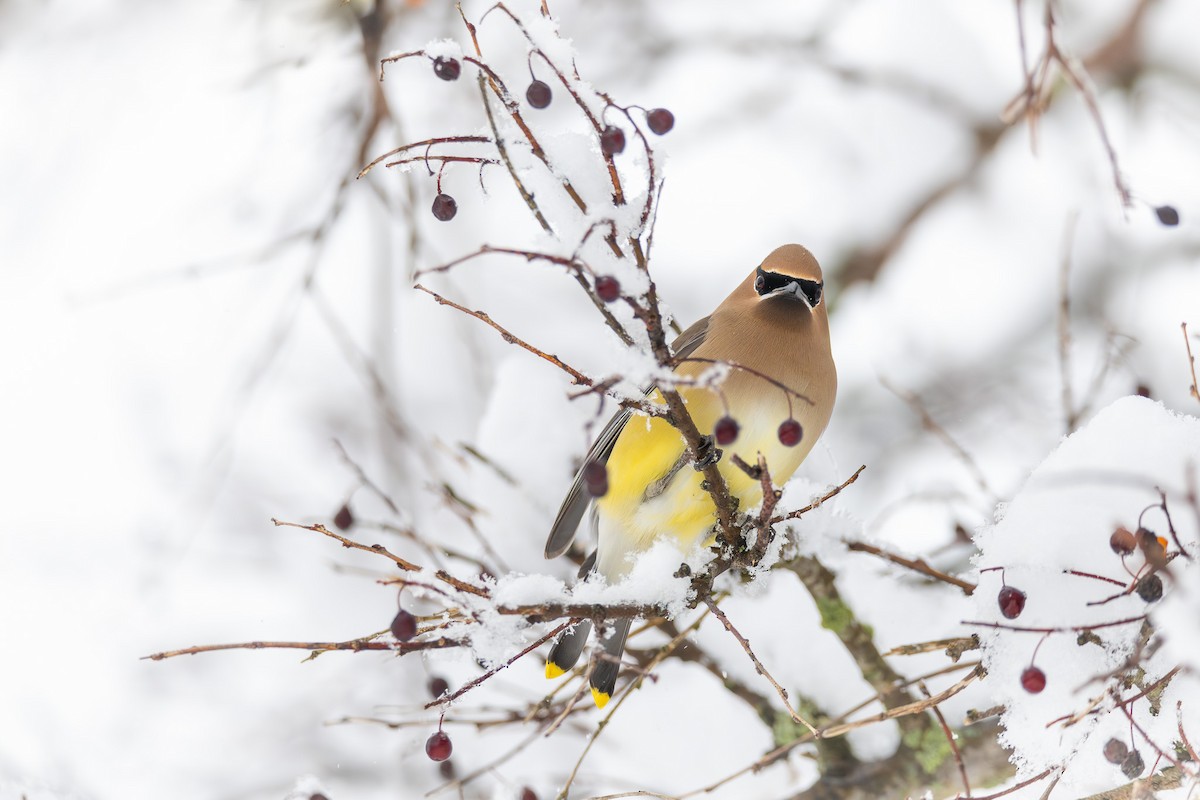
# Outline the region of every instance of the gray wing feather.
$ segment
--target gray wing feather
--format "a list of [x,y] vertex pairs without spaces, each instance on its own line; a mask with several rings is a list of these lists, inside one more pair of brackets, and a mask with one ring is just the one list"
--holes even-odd
[[[582,465],[575,475],[569,491],[561,506],[546,543],[545,558],[554,558],[565,552],[569,547],[580,523],[592,498],[583,489]],[[584,463],[595,460],[605,463],[630,416],[630,412],[623,409],[611,418],[589,450]]]
[[[564,553],[569,547],[575,536],[580,523],[592,499],[583,489],[582,465],[581,465],[560,508],[547,540],[544,553],[546,558],[554,558]],[[631,415],[630,411],[622,409],[609,420],[589,450],[583,464],[593,460],[606,463],[619,437]],[[672,350],[677,360],[689,357],[703,342],[707,334],[709,318],[705,317],[686,329],[672,344]],[[653,386],[645,391],[649,394]]]
[[706,339],[710,317],[704,317],[685,330],[672,344],[672,351],[677,362],[690,356]]

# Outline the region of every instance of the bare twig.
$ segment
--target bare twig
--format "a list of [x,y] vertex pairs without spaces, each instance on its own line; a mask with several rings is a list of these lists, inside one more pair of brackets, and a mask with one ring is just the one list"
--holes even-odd
[[818,730],[795,710],[790,702],[787,691],[780,685],[760,661],[751,648],[748,640],[733,625],[726,615],[712,599],[708,598],[705,602],[709,609],[731,635],[735,638],[754,665],[756,672],[766,678],[772,686],[783,703],[792,720],[803,725],[815,736],[819,736]]
[[1071,255],[1078,214],[1073,212],[1068,219],[1063,241],[1059,275],[1058,334],[1058,350],[1060,373],[1062,404],[1067,435],[1075,431],[1079,421],[1079,415],[1074,402],[1070,369],[1070,302],[1069,279],[1071,263]]
[[941,440],[958,458],[966,468],[982,491],[994,501],[1000,497],[990,486],[982,470],[974,459],[959,442],[946,431],[930,414],[921,400],[915,393],[895,387],[887,379],[880,378],[882,385],[902,400],[920,417],[923,427]]
[[883,656],[906,655],[912,655],[941,650],[953,650],[960,654],[968,650],[978,649],[980,645],[977,636],[969,637],[956,637],[898,646],[884,653]]
[[308,650],[315,654],[332,651],[394,651],[401,654],[420,650],[439,649],[461,646],[461,641],[440,637],[435,639],[413,640],[402,642],[376,640],[381,634],[377,633],[370,636],[341,642],[256,641],[224,644],[202,645],[155,653],[141,659],[157,661],[178,656],[238,649],[293,649]]
[[1191,384],[1189,388],[1189,392],[1192,397],[1200,402],[1200,386],[1197,382],[1197,377],[1195,365],[1195,359],[1190,346],[1190,341],[1187,329],[1187,322],[1182,322],[1181,327],[1186,349],[1191,377]]
[[910,559],[887,551],[875,546],[856,541],[850,541],[846,543],[848,549],[853,552],[863,552],[877,556],[895,564],[902,566],[936,580],[956,587],[962,590],[965,595],[970,596],[976,588],[976,584],[955,577],[934,568],[922,559]]
[[472,310],[450,300],[420,284],[416,284],[413,288],[431,295],[438,304],[449,306],[461,312],[480,320],[500,333],[505,342],[516,345],[552,364],[569,374],[575,384],[588,386],[592,385],[592,380],[564,362],[556,356],[545,352],[522,340],[494,321],[487,313],[480,310]]
[[882,721],[918,715],[962,692],[971,683],[987,674],[980,664],[974,668],[969,674],[944,691],[921,700],[892,708],[878,714],[859,720],[823,728],[819,731],[819,735],[826,738],[840,735]]
[[400,509],[391,497],[368,476],[365,471],[350,455],[341,441],[335,438],[334,443],[340,454],[344,463],[354,472],[360,484],[366,487],[386,504],[389,510],[397,516],[401,515]]
[[341,542],[344,547],[379,554],[391,560],[401,569],[407,571],[420,571],[421,567],[392,553],[380,544],[366,545],[357,542],[328,529],[322,524],[306,525],[283,521],[273,518],[270,521],[277,527],[292,527],[317,532]]
[[1147,618],[1144,614],[1139,616],[1112,621],[1079,626],[1041,627],[1025,627],[992,622],[964,620],[960,624],[1015,631],[1041,633],[1064,633],[1069,632],[1076,633],[1141,622]]
[[1200,757],[1197,752],[1193,747],[1184,729],[1182,713],[1182,701],[1177,701],[1176,705],[1177,715],[1177,727],[1181,742],[1184,746],[1193,764],[1200,765]]
[[771,519],[772,525],[783,521],[798,518],[811,511],[838,494],[850,485],[854,483],[865,469],[867,465],[861,465],[851,476],[816,500],[802,508]]
[[535,641],[501,664],[489,670],[466,684],[454,692],[443,696],[425,704],[426,709],[448,704],[493,676],[526,655],[552,639],[576,621],[568,620],[553,629]]
[[[1118,702],[1118,706],[1125,715],[1129,721],[1131,726],[1139,733],[1144,741],[1158,754],[1160,758],[1165,759],[1171,763],[1176,769],[1183,770],[1183,766],[1178,759],[1168,753],[1155,742],[1138,722],[1133,715],[1130,702]],[[1115,699],[1120,699],[1115,689],[1112,693]]]
[[[937,719],[946,738],[952,750],[960,775],[966,795],[971,796],[970,784],[964,762],[954,734],[951,730],[938,706],[934,705],[930,709]],[[918,684],[920,690],[927,698],[932,697],[923,681]]]
[[547,234],[555,235],[555,232],[538,205],[532,193],[526,188],[510,158],[503,136],[499,132],[485,85],[485,80],[482,72],[478,77],[478,82],[481,98],[489,125],[492,131],[497,150],[516,188],[538,223]]
[[1055,767],[1046,770],[1024,781],[1018,783],[1006,789],[996,793],[984,796],[969,796],[957,795],[955,800],[997,800],[1002,797],[1006,796],[1026,787],[1034,784],[1044,779],[1059,768]]
[[627,618],[666,617],[670,614],[665,606],[652,605],[626,604],[607,605],[603,604],[570,603],[561,605],[551,604],[531,604],[516,606],[498,606],[496,612],[505,615],[526,617],[528,621],[536,623],[565,618],[591,619],[596,620]]
[[483,245],[477,250],[437,266],[418,271],[415,276],[431,273],[446,272],[461,264],[488,254],[503,254],[517,256],[529,261],[543,261],[562,267],[568,271],[585,292],[608,326],[626,346],[633,346],[633,339],[609,309],[604,301],[600,299],[586,276],[595,274],[595,270],[589,265],[576,256],[568,257],[553,254],[520,249]]
[[616,698],[607,714],[597,725],[558,794],[556,800],[565,800],[582,764],[590,750],[613,716],[633,692],[640,687],[649,672],[682,644],[684,640],[698,629],[709,612],[703,611],[693,623],[683,630],[662,648],[659,653],[643,670],[637,678],[626,686],[620,697]]

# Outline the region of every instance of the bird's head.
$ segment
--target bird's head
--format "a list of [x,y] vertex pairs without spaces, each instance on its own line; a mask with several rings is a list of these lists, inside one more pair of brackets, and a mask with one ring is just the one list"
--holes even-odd
[[820,266],[814,256],[803,245],[789,244],[778,248],[768,255],[757,268],[753,282],[753,287],[758,296],[760,302],[784,300],[802,302],[810,309],[814,309],[822,302],[823,288],[823,278]]

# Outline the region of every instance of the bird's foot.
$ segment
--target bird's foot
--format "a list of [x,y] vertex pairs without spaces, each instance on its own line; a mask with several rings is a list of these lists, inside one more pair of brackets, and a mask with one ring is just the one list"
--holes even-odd
[[703,471],[708,467],[719,462],[723,454],[722,450],[715,447],[713,438],[710,434],[701,438],[699,450],[693,467],[698,471]]

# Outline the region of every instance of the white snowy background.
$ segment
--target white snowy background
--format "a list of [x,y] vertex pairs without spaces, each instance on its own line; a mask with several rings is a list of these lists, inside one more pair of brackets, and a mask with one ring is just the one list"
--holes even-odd
[[[383,86],[394,115],[362,149],[377,69],[363,58],[362,4],[220,0],[197,4],[12,0],[0,5],[0,491],[0,798],[280,798],[320,785],[331,798],[417,798],[444,782],[422,748],[437,718],[420,710],[431,674],[460,686],[481,671],[467,654],[410,655],[237,651],[150,662],[142,655],[212,641],[350,639],[387,628],[397,593],[376,583],[388,564],[306,531],[274,527],[269,519],[327,523],[350,494],[359,517],[471,544],[443,484],[479,507],[478,528],[510,571],[568,577],[570,566],[541,560],[545,533],[587,441],[594,401],[570,402],[565,376],[411,288],[413,273],[488,244],[535,242],[530,215],[496,169],[485,196],[471,167],[445,173],[459,215],[445,224],[428,214],[434,180],[380,169],[339,192],[367,160],[405,142],[484,126],[473,79],[446,84],[417,62],[391,66]],[[1072,611],[1104,590],[1059,580],[1055,567],[1123,574],[1106,538],[1168,490],[1181,536],[1194,549],[1197,521],[1183,499],[1200,444],[1190,383],[1180,322],[1200,328],[1200,5],[1188,0],[1082,0],[1058,4],[1060,46],[1086,58],[1143,12],[1123,50],[1092,65],[1100,109],[1135,202],[1122,210],[1096,125],[1079,94],[1063,84],[1035,132],[1017,122],[981,158],[971,128],[991,129],[1023,83],[1013,2],[883,2],[556,2],[551,3],[585,78],[620,102],[671,108],[678,124],[660,143],[666,175],[651,264],[664,304],[684,326],[707,312],[774,246],[802,241],[826,264],[840,392],[833,423],[788,494],[793,506],[868,464],[858,483],[798,529],[839,574],[841,589],[882,647],[978,632],[962,620],[996,620],[997,566],[1029,593],[1029,624],[1081,625]],[[771,732],[703,670],[672,661],[615,716],[580,771],[577,796],[641,789],[683,795],[745,767],[772,747]],[[598,376],[625,362],[615,341],[570,279],[548,266],[493,259],[434,280],[438,289]],[[779,679],[838,713],[871,695],[796,581],[776,580],[723,605]],[[1090,664],[1074,661],[1075,643],[1048,639],[1038,655],[1049,688],[1034,699],[1013,683],[1040,636],[987,635],[990,677],[942,708],[949,719],[1006,701],[1027,778],[1066,756],[1085,731],[1044,733],[1045,722],[1085,705]],[[599,716],[586,717],[468,786],[465,797],[554,796]],[[381,53],[462,33],[452,5],[396,3]],[[837,546],[843,533],[908,553],[981,583],[973,599]],[[1053,796],[1081,797],[1125,781],[1098,753],[1120,715],[1100,721]],[[1195,568],[1162,604],[1174,638],[1154,663],[1197,662]],[[801,753],[708,797],[785,797],[804,789],[817,772]],[[534,655],[468,697],[472,707],[521,707],[547,691]],[[1066,429],[1059,355],[1059,270],[1070,241],[1070,386],[1085,429],[1056,450]],[[450,726],[460,776],[516,745],[527,731]],[[875,279],[844,286],[851,255],[882,246],[918,203],[948,186],[891,252]],[[746,683],[759,680],[738,647],[710,620],[698,635]],[[1084,466],[1129,477],[1117,490],[1034,480]],[[850,737],[860,758],[886,757],[899,737],[881,724]],[[357,482],[335,439],[404,509],[398,519]],[[912,394],[971,457],[960,459],[890,387]],[[520,76],[523,45],[493,18],[488,40]],[[939,653],[892,660],[901,673],[917,675],[947,662]],[[1040,4],[1026,6],[1029,58],[1041,51]],[[355,531],[416,559],[421,551],[380,530]],[[413,727],[334,723],[346,716],[417,720]],[[511,486],[466,453],[467,444],[519,479]],[[1160,226],[1151,208],[1167,202],[1181,211],[1179,227]],[[1175,711],[1172,698],[1158,730],[1169,744]],[[1173,685],[1178,698],[1200,697],[1190,677]],[[1105,67],[1126,58],[1140,66],[1134,77]],[[982,555],[956,535],[956,527],[978,534]],[[1200,703],[1192,703],[1189,729],[1200,738]],[[541,125],[566,115],[559,96]],[[1143,386],[1153,400],[1121,399]],[[1043,783],[1010,797],[1041,797]]]

